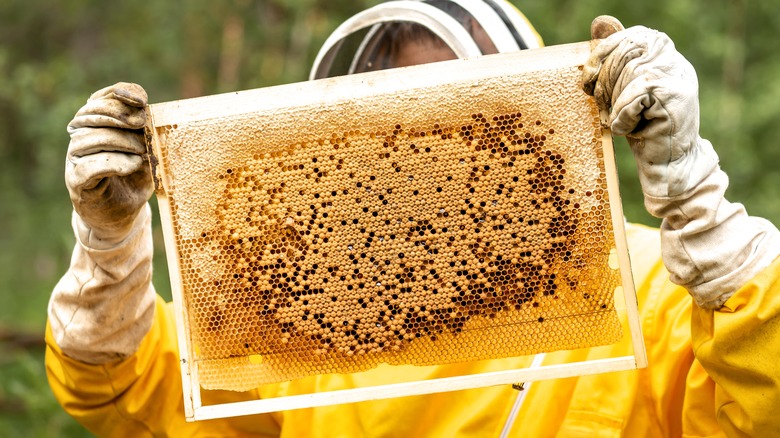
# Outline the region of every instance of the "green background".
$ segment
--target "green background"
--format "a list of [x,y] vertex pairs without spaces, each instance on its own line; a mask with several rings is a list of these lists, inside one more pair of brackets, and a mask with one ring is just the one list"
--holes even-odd
[[[70,203],[63,181],[65,154],[68,145],[67,122],[93,91],[118,81],[137,82],[147,89],[151,103],[305,80],[312,60],[328,33],[350,15],[377,1],[316,0],[262,1],[239,0],[218,2],[205,0],[144,2],[87,0],[5,0],[0,3],[0,259],[0,436],[88,436],[87,432],[66,415],[50,395],[43,368],[43,336],[48,295],[67,267],[74,239],[70,229]],[[750,213],[780,223],[780,153],[774,128],[780,123],[780,15],[774,0],[691,1],[663,0],[629,2],[624,0],[535,0],[515,3],[537,27],[547,45],[587,40],[591,18],[601,14],[615,15],[627,26],[641,24],[667,32],[699,72],[702,135],[712,141],[731,180],[728,198],[743,202]],[[644,212],[632,158],[623,139],[616,141],[625,213],[629,220],[655,225],[659,222]],[[159,220],[156,226],[155,283],[159,292],[169,295]]]

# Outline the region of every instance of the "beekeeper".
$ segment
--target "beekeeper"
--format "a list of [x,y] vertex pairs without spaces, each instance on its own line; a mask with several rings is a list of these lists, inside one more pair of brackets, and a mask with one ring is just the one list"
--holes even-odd
[[[625,135],[635,156],[647,210],[663,220],[660,230],[628,224],[627,231],[650,367],[634,371],[537,382],[524,392],[502,386],[189,423],[185,422],[173,308],[157,295],[151,282],[152,238],[149,199],[153,191],[142,133],[148,96],[138,84],[120,83],[95,92],[67,126],[71,139],[67,153],[65,178],[73,206],[72,226],[77,240],[69,269],[53,291],[48,312],[46,365],[51,387],[62,406],[93,433],[103,436],[346,436],[534,436],[780,436],[780,317],[780,270],[778,229],[766,220],[748,216],[743,207],[724,198],[728,180],[710,143],[699,135],[698,85],[695,71],[665,34],[639,26],[625,30],[613,17],[599,17],[590,28],[594,39],[600,40],[583,70],[582,86],[610,111],[609,124],[614,134]],[[312,71],[313,78],[540,47],[542,41],[525,18],[504,0],[438,0],[429,2],[389,1],[361,13],[338,29],[322,50]],[[357,382],[387,381],[395,370],[387,365],[352,377],[313,377],[281,384],[267,385],[250,392],[202,391],[203,405],[273,397],[294,393],[344,389]],[[596,349],[547,353],[544,364],[631,354],[621,343]],[[369,35],[355,52],[347,52],[336,43],[360,28],[371,22]],[[452,365],[432,368],[403,368],[408,377],[428,378],[447,375]],[[490,369],[490,360],[458,366],[461,374]],[[517,367],[529,366],[531,357],[515,358]]]

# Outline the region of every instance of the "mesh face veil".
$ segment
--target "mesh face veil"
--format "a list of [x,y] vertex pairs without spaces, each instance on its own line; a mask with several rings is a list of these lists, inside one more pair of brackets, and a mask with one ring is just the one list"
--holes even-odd
[[[430,0],[420,1],[403,0],[385,2],[363,11],[347,20],[333,32],[323,45],[314,62],[309,79],[316,79],[409,65],[402,60],[401,51],[404,46],[415,44],[415,50],[449,54],[450,58],[463,58],[542,47],[541,38],[525,17],[513,6],[505,0]],[[431,61],[439,60],[433,55],[422,54],[422,58]]]

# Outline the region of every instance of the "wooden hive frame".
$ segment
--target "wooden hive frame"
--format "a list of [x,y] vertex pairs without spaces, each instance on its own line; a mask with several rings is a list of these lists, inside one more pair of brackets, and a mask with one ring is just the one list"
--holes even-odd
[[[600,127],[600,145],[610,210],[609,217],[627,318],[627,330],[634,355],[592,361],[524,368],[422,381],[408,382],[218,405],[203,406],[201,399],[202,364],[198,359],[197,343],[193,341],[193,324],[202,324],[192,318],[182,274],[181,238],[170,198],[187,175],[172,174],[166,166],[170,160],[182,160],[185,156],[218,154],[192,138],[190,149],[173,159],[165,143],[167,132],[180,126],[205,121],[230,121],[251,114],[287,114],[296,109],[310,112],[328,108],[344,111],[344,102],[350,108],[368,108],[376,95],[393,95],[411,90],[446,90],[454,84],[461,90],[482,87],[491,81],[514,80],[530,75],[544,76],[549,72],[576,72],[568,80],[576,76],[590,52],[591,44],[586,42],[484,57],[418,66],[402,70],[385,71],[150,105],[148,109],[147,138],[165,239],[177,325],[186,416],[190,421],[423,394],[624,370],[647,366],[625,236],[611,136],[607,129]],[[571,116],[604,122],[605,113],[599,114],[591,98],[580,92],[577,84],[562,90],[548,84],[525,90],[538,96],[568,94],[565,98],[580,103],[579,112]],[[330,127],[332,133],[344,128]]]

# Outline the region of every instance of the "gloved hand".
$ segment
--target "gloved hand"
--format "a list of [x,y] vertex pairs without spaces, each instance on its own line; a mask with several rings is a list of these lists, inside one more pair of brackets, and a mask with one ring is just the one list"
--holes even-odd
[[598,17],[592,24],[593,39],[605,38],[594,50],[583,71],[583,83],[586,91],[593,95],[601,108],[611,110],[608,124],[614,134],[626,136],[637,161],[641,185],[645,194],[654,197],[672,197],[682,194],[694,187],[717,168],[718,158],[708,141],[699,138],[698,84],[695,69],[675,48],[673,43],[666,34],[639,26],[622,31],[622,25],[612,17]]
[[147,202],[154,190],[149,167],[143,157],[146,152],[142,129],[145,122],[146,93],[138,84],[120,83],[95,92],[67,126],[71,139],[67,154],[65,180],[74,208],[72,223],[77,241],[68,271],[55,286],[49,304],[49,323],[53,337],[61,351],[71,358],[87,363],[98,364],[125,358],[135,352],[151,326],[154,314],[155,292],[151,282],[153,248],[150,209]]
[[147,94],[139,85],[127,83],[119,83],[95,92],[67,126],[71,139],[67,154],[65,179],[75,211],[91,231],[91,240],[103,240],[111,243],[121,239],[130,231],[130,227],[141,208],[149,199],[154,189],[148,164],[143,158],[146,151],[142,130],[146,119],[144,108],[147,102]]
[[740,287],[772,262],[780,253],[780,237],[777,229],[766,220],[748,216],[742,205],[728,202],[724,196],[729,180],[719,167],[717,155],[708,141],[699,136],[698,82],[693,67],[675,48],[668,36],[660,32],[639,26],[626,29],[614,17],[602,16],[595,19],[591,26],[592,36],[597,44],[583,69],[582,80],[584,90],[595,97],[599,106],[610,111],[608,124],[614,134],[626,136],[637,162],[639,177],[648,211],[663,220],[661,228],[662,255],[672,281],[687,288],[700,308],[717,309]]

